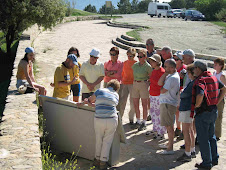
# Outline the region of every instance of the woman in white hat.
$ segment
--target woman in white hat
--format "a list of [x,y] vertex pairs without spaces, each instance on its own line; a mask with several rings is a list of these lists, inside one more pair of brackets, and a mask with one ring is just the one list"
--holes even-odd
[[33,62],[35,59],[35,52],[33,48],[31,47],[27,47],[25,50],[25,54],[24,59],[23,57],[19,63],[17,73],[17,82],[16,86],[19,92],[21,93],[25,93],[27,88],[28,87],[32,88],[40,94],[42,95],[46,95],[46,91],[47,92],[44,86],[40,85],[35,82],[33,71]]

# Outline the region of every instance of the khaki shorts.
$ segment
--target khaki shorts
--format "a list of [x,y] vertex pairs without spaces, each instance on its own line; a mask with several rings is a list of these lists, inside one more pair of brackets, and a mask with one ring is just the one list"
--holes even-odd
[[163,103],[165,104],[160,104],[160,125],[163,126],[173,126],[175,121],[176,106],[174,106],[169,104]]
[[193,119],[193,118],[190,117],[191,111],[191,110],[187,111],[181,111],[179,112],[179,116],[178,121],[184,123],[192,123]]
[[148,89],[149,85],[148,81],[144,81],[138,82],[134,81],[133,83],[132,94],[132,98],[138,98],[145,99],[149,99],[149,94]]

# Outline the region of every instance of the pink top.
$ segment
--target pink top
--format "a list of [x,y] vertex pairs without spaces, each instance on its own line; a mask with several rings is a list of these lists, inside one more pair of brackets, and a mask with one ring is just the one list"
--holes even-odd
[[113,64],[111,60],[108,60],[110,61],[104,63],[104,67],[105,71],[115,71],[116,73],[115,72],[113,77],[106,76],[106,75],[105,73],[104,82],[108,82],[113,79],[117,79],[121,84],[122,77],[122,75],[123,63],[121,61],[117,60],[117,62]]

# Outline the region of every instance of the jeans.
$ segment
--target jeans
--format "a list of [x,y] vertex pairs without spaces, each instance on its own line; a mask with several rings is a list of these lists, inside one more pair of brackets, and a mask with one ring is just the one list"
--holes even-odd
[[205,166],[212,166],[212,162],[218,162],[219,154],[218,156],[217,147],[217,143],[215,133],[215,120],[216,122],[218,112],[217,109],[213,109],[213,110],[209,112],[207,111],[200,113],[202,114],[197,114],[195,117],[195,123],[200,150],[202,159],[203,160],[202,165]]

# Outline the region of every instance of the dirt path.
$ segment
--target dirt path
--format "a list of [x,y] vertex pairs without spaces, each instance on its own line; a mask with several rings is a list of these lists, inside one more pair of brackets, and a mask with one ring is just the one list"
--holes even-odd
[[221,27],[215,25],[209,22],[201,21],[185,21],[180,18],[160,18],[154,17],[152,18],[146,14],[133,14],[131,15],[123,15],[123,18],[118,19],[115,21],[128,23],[133,24],[143,25],[151,27],[151,29],[145,31],[141,31],[140,34],[143,42],[145,42],[147,38],[151,38],[155,41],[155,45],[161,47],[165,46],[169,46],[173,49],[183,50],[189,48],[193,49],[197,53],[207,54],[226,57],[226,35],[222,34]]

